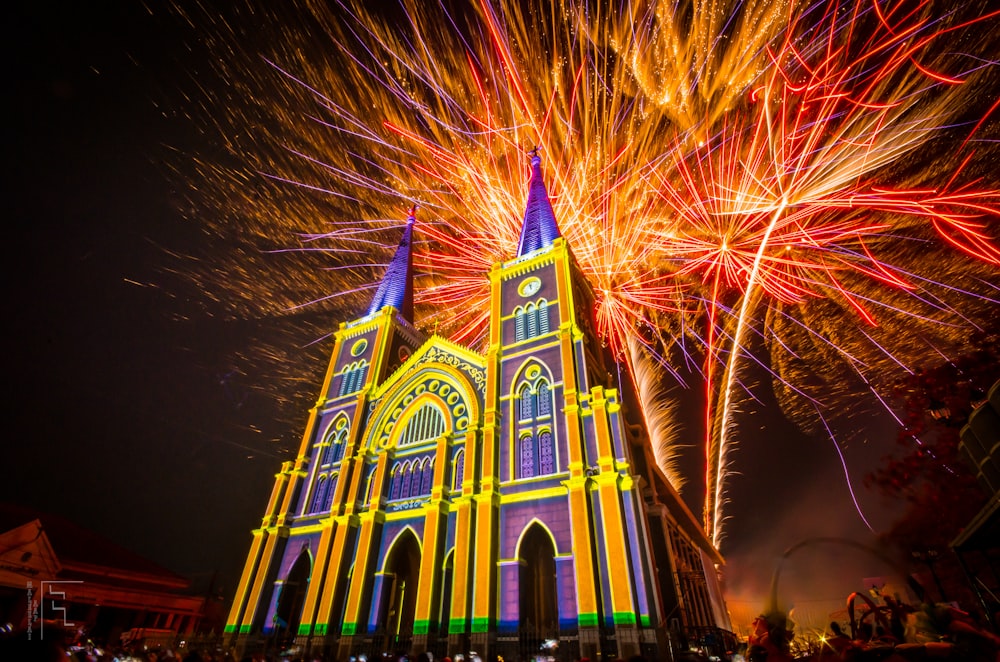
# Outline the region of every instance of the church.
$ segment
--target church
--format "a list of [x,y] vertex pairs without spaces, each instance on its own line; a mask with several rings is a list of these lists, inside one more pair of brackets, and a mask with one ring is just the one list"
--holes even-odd
[[244,651],[269,641],[344,660],[362,653],[431,651],[438,657],[474,651],[483,659],[528,659],[547,647],[560,659],[644,656],[666,660],[681,647],[721,645],[731,629],[717,576],[723,560],[655,462],[633,384],[595,334],[594,296],[559,229],[544,181],[540,159],[535,153],[517,255],[489,270],[490,318],[485,355],[414,327],[412,245],[416,211],[411,211],[401,241],[364,317],[340,325],[317,404],[311,409],[296,460],[282,465],[246,562],[225,629],[229,643]]

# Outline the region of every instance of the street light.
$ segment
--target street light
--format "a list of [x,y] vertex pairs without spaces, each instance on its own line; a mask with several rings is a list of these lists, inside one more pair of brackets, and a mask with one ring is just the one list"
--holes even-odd
[[942,602],[947,602],[948,600],[939,578],[934,568],[934,564],[937,562],[939,555],[938,551],[934,549],[928,549],[924,550],[916,550],[912,551],[912,555],[915,560],[925,563],[929,569],[939,593]]

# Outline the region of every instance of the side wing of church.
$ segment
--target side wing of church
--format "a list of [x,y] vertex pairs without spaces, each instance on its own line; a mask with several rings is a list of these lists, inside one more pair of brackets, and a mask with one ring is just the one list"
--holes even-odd
[[668,648],[725,634],[730,628],[715,569],[723,562],[696,520],[656,466],[630,382],[618,384],[619,371],[593,331],[593,295],[557,225],[535,155],[517,258],[492,267],[489,344],[485,356],[436,336],[427,337],[413,326],[412,254],[413,214],[366,316],[340,326],[320,397],[310,414],[296,461],[283,464],[251,548],[225,629],[232,643],[243,649],[269,637],[339,657],[393,651],[477,652],[486,659],[498,653],[509,659],[547,639],[575,657],[646,655],[666,659]]

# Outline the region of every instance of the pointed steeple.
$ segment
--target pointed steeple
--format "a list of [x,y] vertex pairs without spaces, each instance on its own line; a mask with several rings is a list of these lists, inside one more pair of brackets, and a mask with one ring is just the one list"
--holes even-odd
[[413,228],[415,222],[416,204],[409,209],[406,227],[395,254],[388,266],[381,282],[376,292],[368,311],[369,316],[388,306],[392,306],[409,322],[413,323],[413,309],[412,254],[411,247]]
[[538,154],[539,147],[530,151],[532,156],[531,161],[532,171],[525,214],[520,236],[517,255],[521,256],[551,244],[554,239],[561,236],[555,218],[552,206],[550,202],[541,171],[541,159]]

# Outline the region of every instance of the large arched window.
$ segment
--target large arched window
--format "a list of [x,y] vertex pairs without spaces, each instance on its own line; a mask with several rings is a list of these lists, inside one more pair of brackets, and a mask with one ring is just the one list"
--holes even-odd
[[529,366],[525,373],[527,379],[533,381],[524,381],[517,388],[517,400],[516,447],[514,451],[514,463],[515,477],[521,479],[552,474],[558,471],[555,442],[552,423],[553,408],[553,391],[549,381],[537,366]]
[[446,432],[446,427],[444,415],[438,407],[428,402],[419,407],[407,421],[399,441],[400,446],[414,444],[435,439]]

